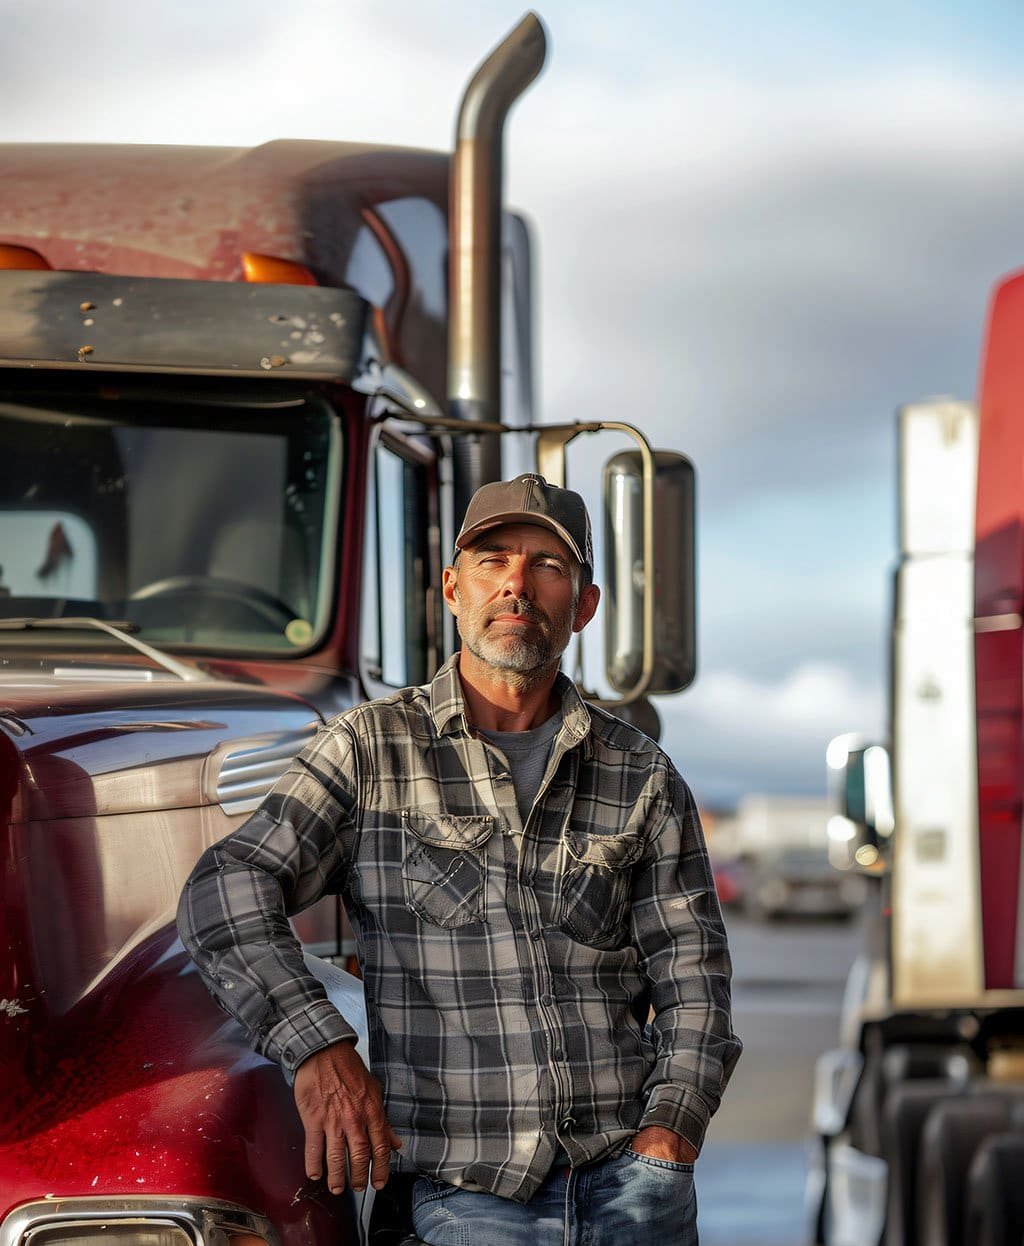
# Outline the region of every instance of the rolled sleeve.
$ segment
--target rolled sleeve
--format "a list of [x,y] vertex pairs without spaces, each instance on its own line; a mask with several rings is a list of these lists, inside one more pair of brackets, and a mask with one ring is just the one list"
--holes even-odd
[[708,1124],[718,1105],[743,1046],[731,1029],[731,965],[725,932],[696,804],[686,785],[668,762],[654,778],[658,790],[653,801],[645,855],[634,881],[632,900],[633,935],[640,954],[640,970],[650,985],[652,1014],[649,1030],[657,1056],[645,1085],[646,1100],[640,1128],[657,1125],[674,1130],[699,1150]]
[[340,1041],[357,1040],[358,1034],[341,1016],[333,1005],[326,1000],[312,1003],[291,1016],[284,1018],[267,1035],[267,1047],[275,1052],[287,1079],[291,1082],[299,1065],[316,1052]]
[[331,1043],[357,1036],[329,1001],[323,985],[310,973],[288,918],[342,887],[352,846],[357,778],[351,739],[344,729],[323,730],[296,760],[259,809],[242,826],[203,854],[185,885],[178,907],[178,929],[185,947],[217,1002],[243,1025],[255,1049],[280,1063],[289,1077],[304,1059]]

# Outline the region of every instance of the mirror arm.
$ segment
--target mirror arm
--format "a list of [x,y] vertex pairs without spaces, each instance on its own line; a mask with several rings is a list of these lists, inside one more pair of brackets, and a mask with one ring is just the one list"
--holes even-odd
[[550,483],[565,487],[565,448],[580,432],[616,431],[627,435],[637,442],[641,456],[644,518],[643,581],[643,657],[639,676],[634,686],[615,699],[588,698],[603,708],[612,708],[636,701],[644,695],[651,682],[655,669],[654,532],[654,497],[655,463],[653,451],[645,436],[631,424],[615,421],[602,421],[584,424],[542,426],[538,431],[536,450],[538,470]]
[[565,456],[567,445],[582,431],[579,427],[554,426],[543,430],[537,436],[535,452],[538,471],[550,484],[561,488],[565,488]]

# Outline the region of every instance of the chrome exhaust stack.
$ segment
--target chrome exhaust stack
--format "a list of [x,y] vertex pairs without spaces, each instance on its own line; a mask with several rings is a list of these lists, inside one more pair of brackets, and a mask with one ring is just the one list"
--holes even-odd
[[[473,423],[501,423],[501,344],[503,129],[510,107],[540,72],[546,56],[546,36],[539,18],[530,11],[478,68],[463,94],[457,121],[455,151],[451,166],[449,197],[449,274],[448,407],[451,416]],[[500,478],[501,458],[498,434],[458,437],[455,447],[455,521],[457,527],[473,492],[483,483]]]

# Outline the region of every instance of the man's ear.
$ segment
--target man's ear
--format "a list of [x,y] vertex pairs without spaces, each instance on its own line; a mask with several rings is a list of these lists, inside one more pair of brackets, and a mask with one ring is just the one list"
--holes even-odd
[[459,602],[457,586],[458,573],[455,567],[449,566],[443,570],[442,589],[442,595],[449,609],[454,616],[458,617],[459,611],[458,606]]
[[581,591],[575,614],[572,628],[573,632],[580,632],[595,615],[600,599],[600,589],[594,584],[590,584]]

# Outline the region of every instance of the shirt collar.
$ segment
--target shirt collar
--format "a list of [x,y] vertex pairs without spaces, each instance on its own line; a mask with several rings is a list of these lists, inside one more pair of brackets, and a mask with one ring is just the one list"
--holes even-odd
[[458,669],[458,654],[454,654],[438,669],[430,685],[430,712],[439,735],[458,729],[468,730],[468,722]]
[[[459,730],[469,732],[469,723],[458,670],[458,655],[455,654],[439,668],[430,685],[430,712],[438,734],[443,735]],[[588,738],[591,728],[591,715],[574,682],[561,671],[556,678],[555,688],[562,701],[563,731],[567,731],[576,745]]]

